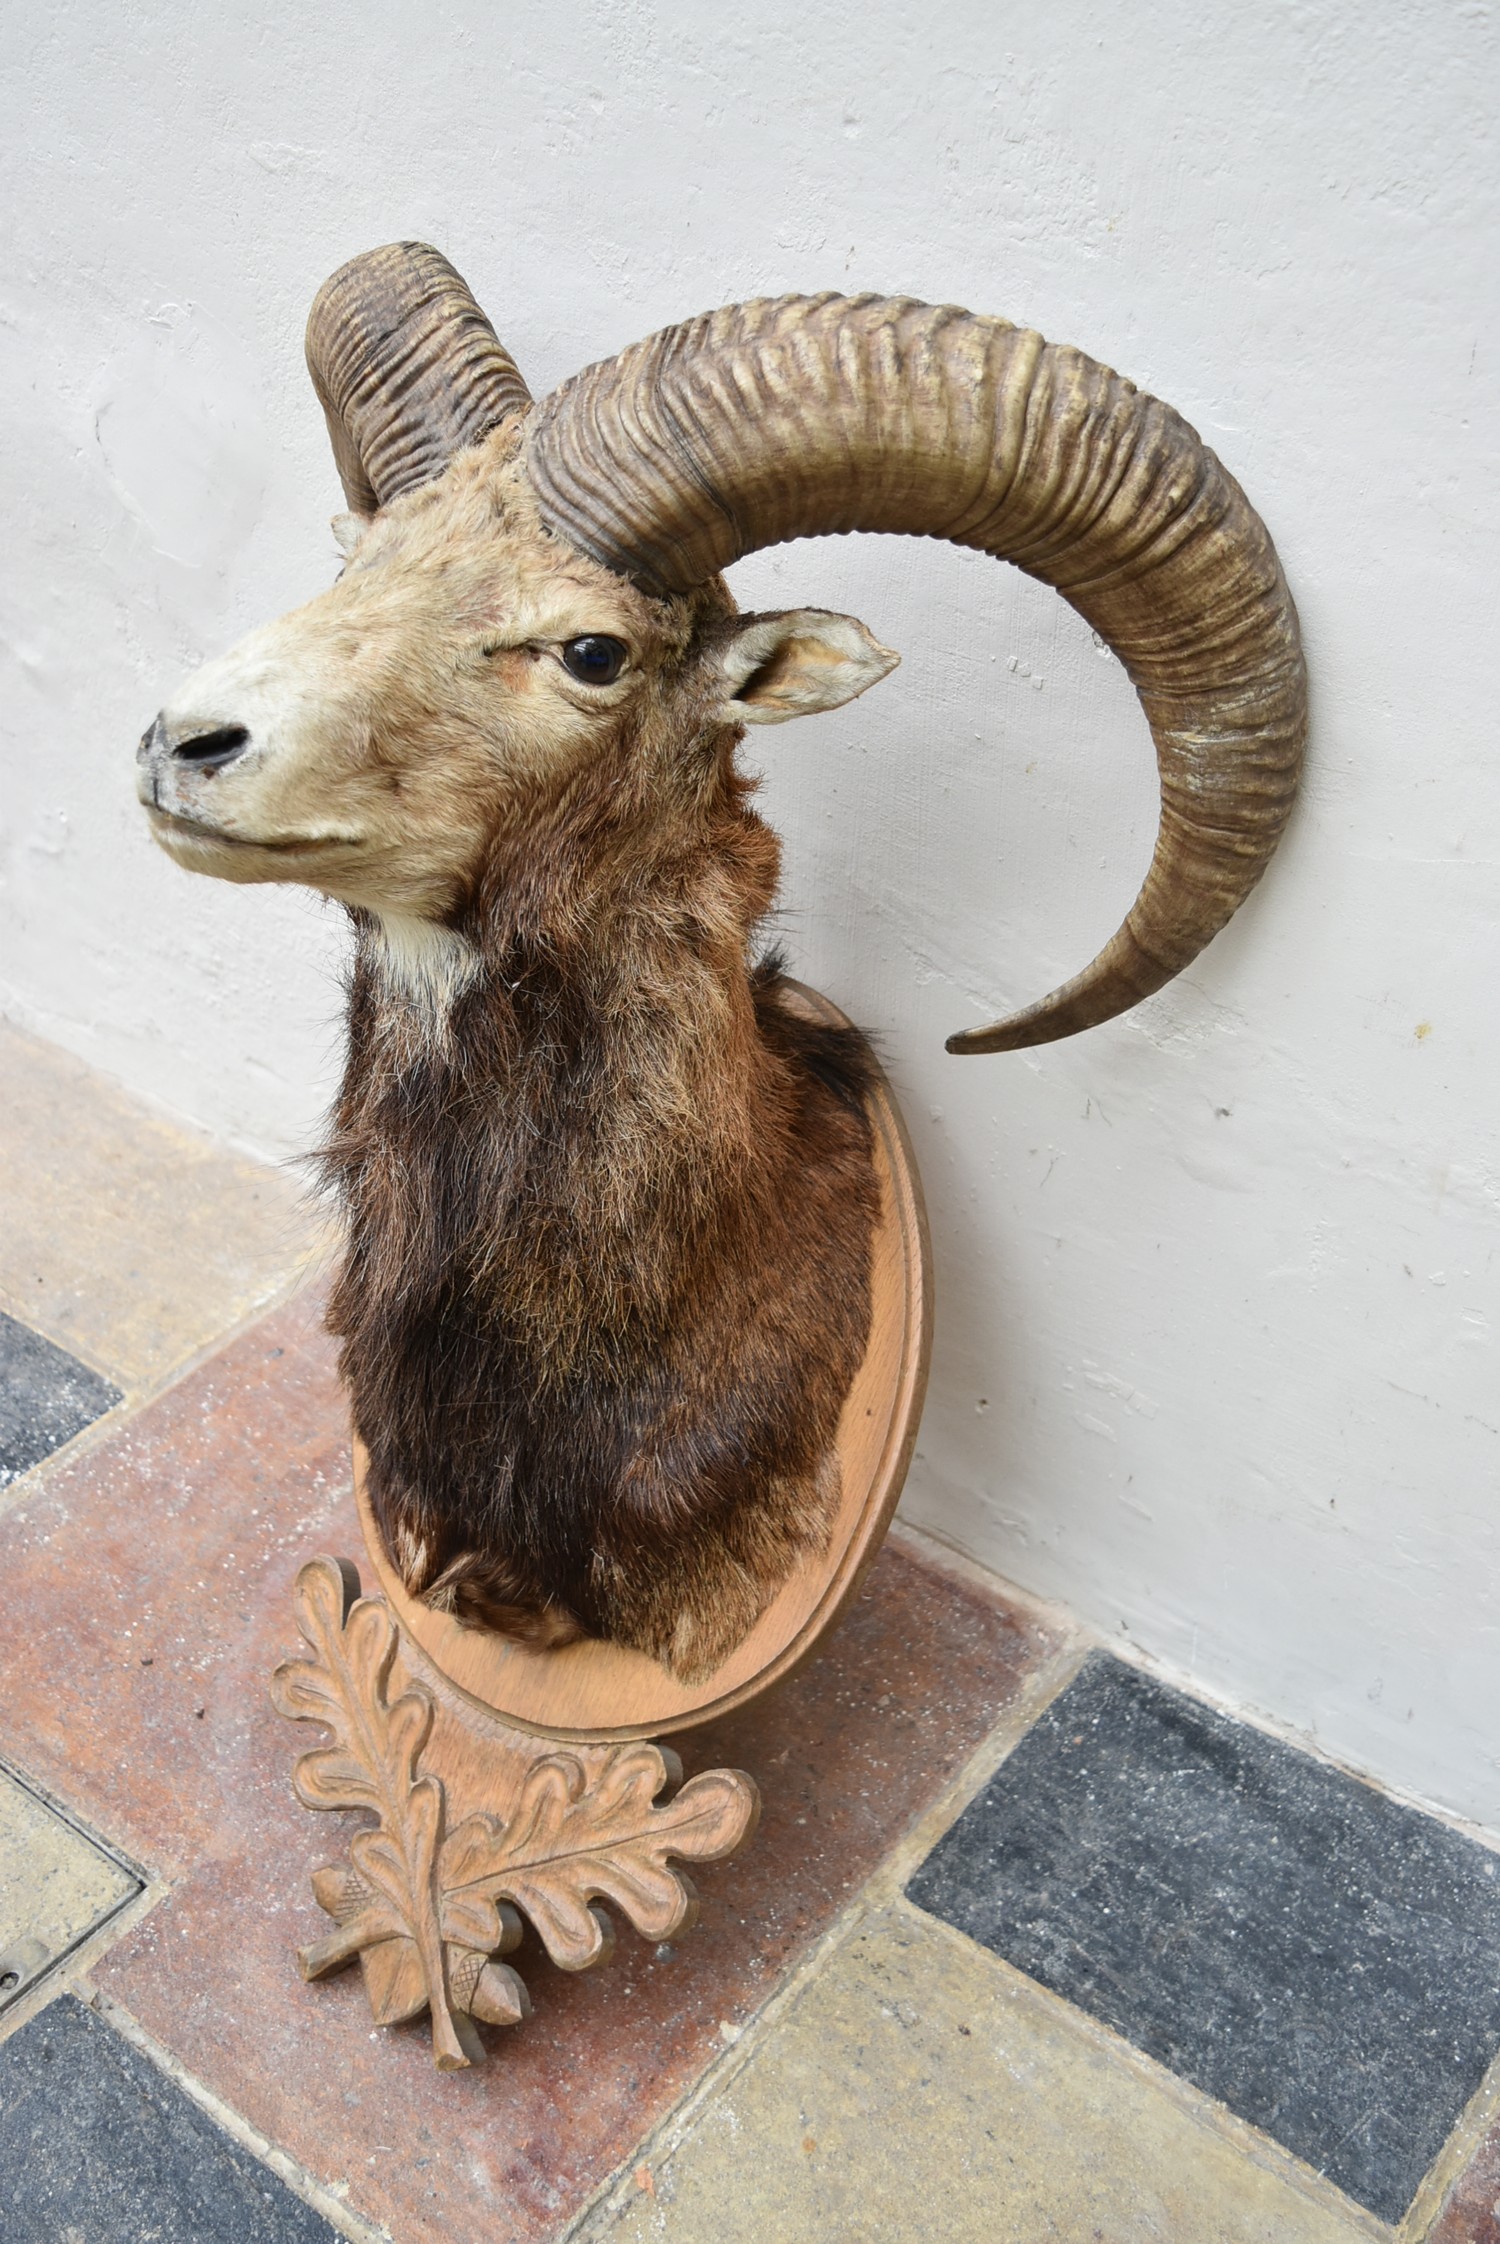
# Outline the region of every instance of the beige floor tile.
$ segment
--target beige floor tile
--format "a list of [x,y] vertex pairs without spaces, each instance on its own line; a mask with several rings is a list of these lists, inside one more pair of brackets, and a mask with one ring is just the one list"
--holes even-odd
[[277,1296],[318,1246],[319,1229],[294,1178],[232,1154],[152,1114],[69,1055],[0,1022],[0,1306],[133,1392],[153,1388],[204,1345]]
[[725,2090],[704,2106],[676,2150],[637,2166],[627,2201],[589,2225],[596,2244],[868,2244],[1290,2244],[1350,2244],[1373,2233],[1367,2221],[1304,2195],[1274,2151],[1262,2163],[1039,1990],[989,1956],[900,1906],[869,1921],[809,1986]]
[[139,1890],[140,1882],[36,1795],[0,1769],[0,2011],[42,1971]]

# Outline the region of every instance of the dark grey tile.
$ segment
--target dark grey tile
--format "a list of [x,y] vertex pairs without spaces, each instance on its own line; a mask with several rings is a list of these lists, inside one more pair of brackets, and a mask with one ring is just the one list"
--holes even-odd
[[909,1897],[1078,2005],[1285,2145],[1379,2217],[1398,2220],[1500,2044],[1500,1884],[1495,1857],[1447,1828],[1103,1655],[1095,1655],[955,1824],[908,1885]]
[[9,1484],[76,1435],[122,1399],[119,1389],[27,1326],[0,1311],[0,1489]]
[[56,2244],[74,2238],[95,2244],[295,2244],[339,2244],[335,2230],[220,2128],[179,2088],[75,1998],[64,1996],[39,2013],[0,2049],[0,2227],[7,2244]]

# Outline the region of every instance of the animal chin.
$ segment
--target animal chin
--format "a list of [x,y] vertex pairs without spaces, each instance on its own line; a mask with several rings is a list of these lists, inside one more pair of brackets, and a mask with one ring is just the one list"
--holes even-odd
[[345,849],[359,846],[359,837],[336,833],[309,836],[285,835],[259,837],[233,834],[208,823],[148,805],[148,814],[155,839],[182,862],[194,862],[217,853],[287,856],[338,848]]

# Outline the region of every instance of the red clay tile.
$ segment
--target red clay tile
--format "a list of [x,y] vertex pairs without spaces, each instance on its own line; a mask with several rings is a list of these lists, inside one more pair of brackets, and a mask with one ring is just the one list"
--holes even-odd
[[349,1491],[347,1420],[316,1292],[308,1292],[262,1321],[125,1423],[114,1437],[52,1475],[0,1519],[0,1748],[151,1867],[190,1866],[220,1841],[223,1800],[236,1800],[255,1738],[267,1725],[262,1646],[269,1617],[281,1618],[286,1585],[309,1550],[358,1540]]
[[1500,2126],[1490,2131],[1450,2193],[1435,2225],[1428,2233],[1427,2244],[1500,2244]]
[[890,1548],[826,1654],[778,1695],[714,1730],[678,1741],[689,1770],[728,1761],[755,1773],[766,1797],[762,1827],[742,1859],[700,1871],[701,1926],[661,1955],[623,1928],[613,1964],[575,1979],[555,1970],[530,1940],[516,1956],[537,2010],[519,2030],[490,2033],[491,2062],[469,2074],[438,2075],[425,2025],[373,2030],[357,1971],[309,1988],[298,1978],[292,1951],[327,1927],[308,1890],[310,1869],[343,1853],[351,1818],[314,1816],[294,1804],[288,1780],[294,1756],[317,1738],[272,1714],[265,1686],[277,1659],[300,1648],[290,1617],[295,1568],[318,1550],[360,1555],[347,1490],[343,1416],[313,1300],[305,1298],[248,1333],[0,1525],[0,1681],[5,1748],[129,1849],[182,1875],[173,1893],[108,1956],[97,1979],[199,2077],[324,2182],[348,2181],[350,2203],[409,2243],[473,2235],[531,2241],[555,2234],[764,1998],[981,1738],[1049,1645],[1028,1622]]

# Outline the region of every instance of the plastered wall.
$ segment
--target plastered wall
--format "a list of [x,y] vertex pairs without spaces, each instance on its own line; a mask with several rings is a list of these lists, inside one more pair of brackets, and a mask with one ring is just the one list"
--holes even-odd
[[1316,716],[1306,800],[1264,888],[1188,977],[1126,1021],[1027,1057],[946,1058],[942,1035],[1033,996],[1082,963],[1122,915],[1147,861],[1155,816],[1148,734],[1121,672],[1055,598],[995,564],[907,541],[818,541],[757,557],[734,572],[745,602],[849,607],[906,657],[899,673],[853,709],[753,738],[768,809],[788,837],[784,932],[797,965],[881,1033],[926,1169],[940,1282],[938,1352],[909,1515],[1007,1574],[1395,1784],[1500,1827],[1500,1385],[1496,1379],[1500,925],[1500,756],[1496,740],[1496,31],[1487,6],[1350,0],[1272,6],[752,0],[737,9],[633,0],[202,6],[63,0],[3,17],[0,544],[0,1006],[236,1144],[284,1155],[313,1140],[337,1055],[339,920],[311,898],[196,882],[153,853],[131,799],[132,742],[187,666],[330,578],[336,485],[299,351],[313,288],[347,254],[401,234],[430,237],[470,276],[537,390],[662,323],[747,293],[871,286],[1000,311],[1091,350],[1182,407],[1245,483],[1276,537],[1305,620]]

